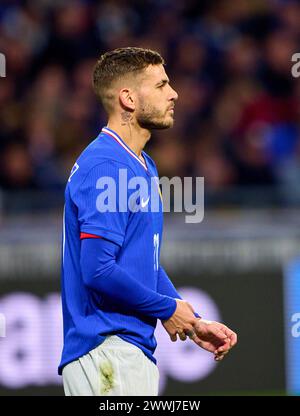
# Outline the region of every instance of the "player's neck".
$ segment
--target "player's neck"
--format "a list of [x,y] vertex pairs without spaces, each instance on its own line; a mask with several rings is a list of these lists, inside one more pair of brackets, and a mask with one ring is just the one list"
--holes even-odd
[[128,123],[124,124],[116,121],[111,118],[108,122],[107,127],[116,132],[132,151],[140,157],[142,151],[150,137],[151,134],[149,130],[144,129],[139,126],[132,123]]

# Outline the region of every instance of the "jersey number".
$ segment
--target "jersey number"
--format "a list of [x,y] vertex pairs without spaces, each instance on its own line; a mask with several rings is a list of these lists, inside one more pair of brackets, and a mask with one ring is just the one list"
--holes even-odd
[[155,233],[157,234],[154,234],[153,243],[154,241],[154,270],[157,271],[158,271],[159,265],[159,233]]

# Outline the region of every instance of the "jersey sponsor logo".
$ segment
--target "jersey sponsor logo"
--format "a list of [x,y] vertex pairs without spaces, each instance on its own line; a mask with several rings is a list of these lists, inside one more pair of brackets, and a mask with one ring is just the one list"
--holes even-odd
[[147,206],[150,199],[150,197],[148,197],[144,202],[144,198],[141,199],[141,204],[142,208],[145,208]]

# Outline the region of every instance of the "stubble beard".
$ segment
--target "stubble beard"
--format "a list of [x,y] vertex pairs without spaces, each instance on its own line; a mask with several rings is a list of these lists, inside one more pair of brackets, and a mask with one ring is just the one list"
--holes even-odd
[[143,128],[150,130],[158,130],[167,129],[172,127],[174,123],[174,119],[170,116],[166,119],[166,112],[164,113],[152,107],[145,105],[143,105],[139,113],[137,114],[136,119],[139,125]]

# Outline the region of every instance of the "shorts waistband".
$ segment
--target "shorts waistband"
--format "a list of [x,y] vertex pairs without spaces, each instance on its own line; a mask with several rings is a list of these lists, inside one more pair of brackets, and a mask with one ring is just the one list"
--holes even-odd
[[143,352],[138,347],[126,341],[115,335],[110,335],[106,337],[106,338],[103,342],[99,347],[106,346],[118,346],[118,348],[120,347],[133,349],[138,351]]

